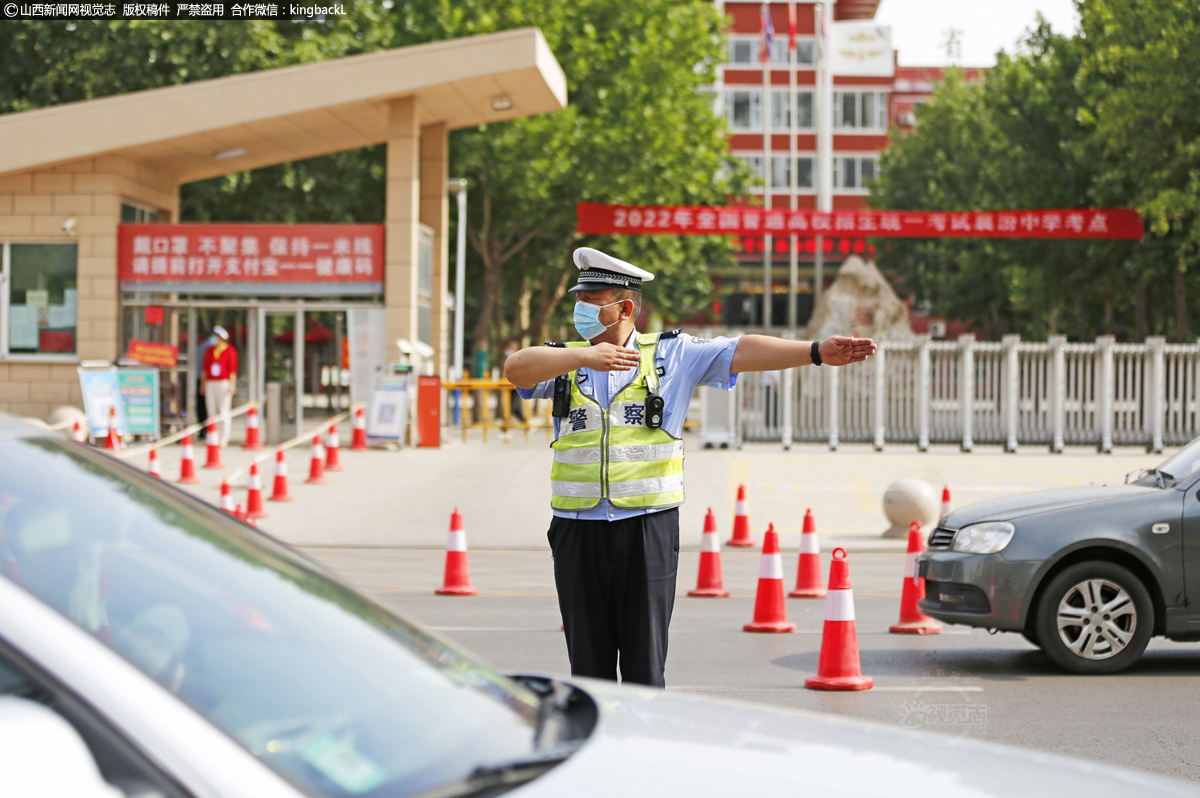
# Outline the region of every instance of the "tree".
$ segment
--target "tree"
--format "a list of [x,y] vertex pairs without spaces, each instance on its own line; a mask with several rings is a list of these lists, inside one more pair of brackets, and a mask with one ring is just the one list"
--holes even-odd
[[[937,210],[987,210],[1090,206],[1096,166],[1086,128],[1076,118],[1082,100],[1074,82],[1083,53],[1080,41],[1056,34],[1043,21],[1023,41],[1024,52],[1014,57],[999,52],[996,65],[980,83],[967,83],[961,72],[951,71],[930,102],[918,109],[918,128],[910,134],[896,134],[882,156],[882,175],[872,201],[881,207]],[[1044,240],[942,240],[884,242],[883,266],[896,272],[906,288],[947,315],[975,320],[977,330],[989,337],[1012,331],[1036,337],[1064,332],[1080,338],[1113,329],[1117,286],[1113,279],[1129,248],[1107,242],[1101,248],[1083,242]],[[1099,300],[1080,304],[1081,295]]]
[[657,273],[646,300],[662,315],[670,319],[704,303],[711,291],[705,267],[731,259],[730,243],[721,238],[645,237],[579,239],[574,232],[576,202],[589,201],[658,204],[721,204],[728,195],[743,193],[749,176],[744,167],[727,153],[724,122],[715,116],[703,88],[713,82],[713,65],[723,59],[722,21],[711,4],[694,0],[648,0],[634,5],[616,0],[507,0],[442,0],[419,14],[412,7],[406,28],[415,39],[425,35],[464,36],[537,23],[566,73],[571,104],[565,111],[457,132],[452,139],[452,171],[470,181],[471,246],[478,258],[470,272],[472,283],[483,287],[475,299],[474,346],[496,352],[508,341],[544,338],[570,314],[561,301],[575,271],[569,253],[579,245],[595,245]]
[[897,135],[882,156],[883,173],[872,201],[881,207],[923,209],[1015,209],[1061,207],[1139,207],[1148,221],[1145,243],[1017,240],[920,240],[883,243],[881,262],[913,295],[947,315],[974,320],[979,331],[991,336],[1012,331],[1035,337],[1058,332],[1085,339],[1102,332],[1138,339],[1171,331],[1185,341],[1194,301],[1186,298],[1184,274],[1198,246],[1200,127],[1193,114],[1200,92],[1188,77],[1200,61],[1200,9],[1185,0],[1086,0],[1080,3],[1083,32],[1071,38],[1054,33],[1044,21],[1028,34],[1017,56],[1001,53],[981,84],[967,85],[954,72],[918,112],[919,125],[911,135]]
[[1195,309],[1188,304],[1186,275],[1189,265],[1200,253],[1200,121],[1195,113],[1200,104],[1200,88],[1194,78],[1200,68],[1200,6],[1190,0],[1089,0],[1080,4],[1082,38],[1089,48],[1077,80],[1087,99],[1080,118],[1092,128],[1104,160],[1094,191],[1101,201],[1134,203],[1144,214],[1152,245],[1140,254],[1138,272],[1160,278],[1170,275],[1170,290],[1174,295],[1175,337],[1184,342],[1189,336],[1188,316]]

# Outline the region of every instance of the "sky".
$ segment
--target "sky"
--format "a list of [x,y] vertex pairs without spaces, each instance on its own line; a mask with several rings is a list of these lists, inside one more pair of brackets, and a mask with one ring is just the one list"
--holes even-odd
[[1043,14],[1056,32],[1069,34],[1078,31],[1079,20],[1073,0],[882,0],[874,21],[892,27],[892,46],[899,51],[899,64],[903,66],[945,66],[951,63],[946,51],[947,32],[952,28],[961,31],[961,59],[956,62],[963,66],[994,66],[996,50],[1003,49],[1011,53],[1027,28],[1033,27],[1038,11]]

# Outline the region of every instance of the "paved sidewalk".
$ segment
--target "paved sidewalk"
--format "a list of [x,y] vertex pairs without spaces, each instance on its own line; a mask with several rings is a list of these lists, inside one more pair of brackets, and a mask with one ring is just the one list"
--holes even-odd
[[[1057,456],[1033,447],[1011,455],[989,446],[966,455],[947,445],[920,454],[911,446],[893,446],[878,454],[867,446],[845,445],[835,453],[820,445],[805,444],[784,453],[778,445],[753,444],[740,451],[701,448],[696,432],[685,433],[687,502],[681,510],[682,547],[698,548],[706,507],[713,507],[724,539],[730,534],[737,484],[747,484],[753,533],[758,541],[768,522],[774,522],[786,550],[797,548],[805,509],[812,507],[824,551],[838,544],[854,551],[900,551],[905,541],[885,541],[879,536],[888,525],[880,507],[887,485],[901,477],[923,477],[939,488],[948,483],[956,506],[1037,489],[1120,481],[1128,471],[1163,459],[1132,448],[1103,456],[1082,447]],[[288,452],[292,504],[266,503],[270,517],[259,522],[262,529],[291,544],[311,546],[363,546],[443,549],[453,506],[461,508],[471,549],[547,549],[545,534],[550,517],[548,476],[552,459],[544,437],[535,433],[531,442],[517,436],[506,444],[495,434],[486,445],[476,437],[464,444],[456,434],[447,435],[440,449],[348,451],[352,431],[348,423],[340,426],[344,472],[330,473],[328,485],[304,485],[310,459],[307,443]],[[197,471],[202,483],[190,489],[215,504],[223,471],[203,469],[204,445],[196,443]],[[159,453],[162,472],[170,481],[178,478],[180,447],[172,444]],[[236,446],[222,450],[226,471],[246,465],[252,456]],[[274,465],[273,458],[262,463],[261,477],[269,495]],[[235,501],[245,504],[245,490],[234,487]],[[131,461],[145,469],[145,457]]]

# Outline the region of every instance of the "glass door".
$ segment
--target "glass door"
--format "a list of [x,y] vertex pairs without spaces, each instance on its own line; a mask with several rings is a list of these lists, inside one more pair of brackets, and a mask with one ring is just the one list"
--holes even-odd
[[256,371],[262,384],[257,388],[262,398],[266,443],[274,444],[294,437],[303,427],[304,409],[305,335],[296,335],[297,329],[304,329],[304,311],[281,310],[259,307],[257,311],[258,316],[256,349],[257,357]]

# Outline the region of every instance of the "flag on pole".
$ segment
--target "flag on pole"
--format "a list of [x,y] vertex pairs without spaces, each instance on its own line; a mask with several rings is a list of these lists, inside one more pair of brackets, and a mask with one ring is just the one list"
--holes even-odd
[[796,5],[794,1],[788,4],[788,46],[789,52],[794,51],[796,47],[797,26],[796,21]]
[[769,4],[764,2],[761,6],[761,20],[760,27],[761,31],[760,62],[764,64],[770,63],[771,59],[771,52],[774,35],[774,30],[772,20],[769,11]]

